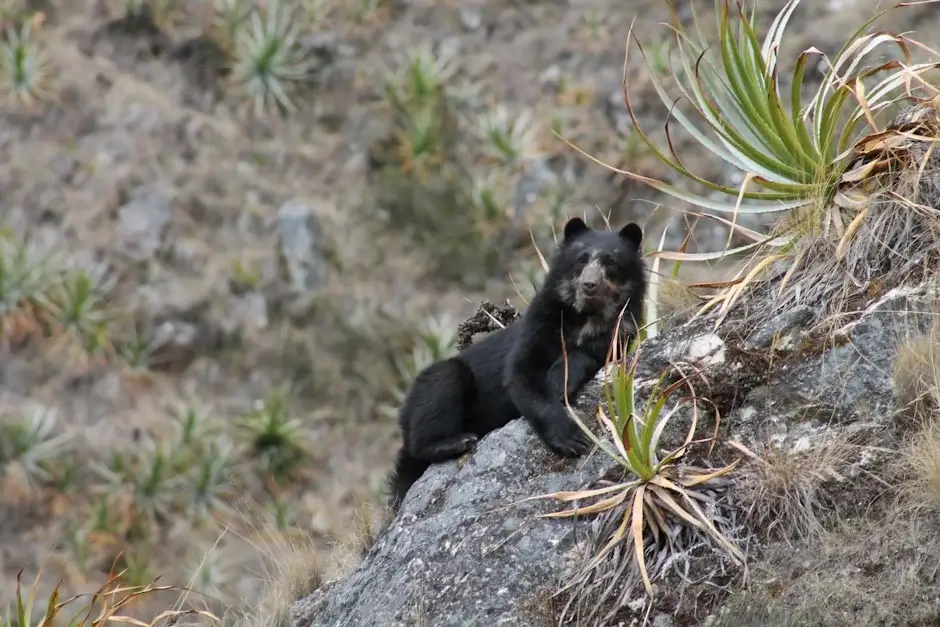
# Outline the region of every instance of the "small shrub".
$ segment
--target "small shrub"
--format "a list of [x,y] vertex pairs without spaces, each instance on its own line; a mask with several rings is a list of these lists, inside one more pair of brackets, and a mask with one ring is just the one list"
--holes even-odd
[[480,142],[484,149],[484,154],[495,163],[514,170],[522,166],[525,161],[538,153],[536,138],[537,129],[529,111],[514,112],[504,105],[499,105],[493,112],[485,114],[479,123],[478,132]]
[[433,363],[451,357],[457,353],[457,322],[448,316],[427,318],[417,333],[417,340],[410,353],[403,358],[395,357],[395,366],[398,376],[391,391],[392,401],[379,406],[380,414],[395,421],[399,410],[415,378],[421,370]]
[[[431,257],[436,277],[466,283],[489,276],[497,269],[509,216],[505,201],[509,197],[518,168],[506,166],[507,160],[516,163],[527,156],[521,153],[529,133],[506,114],[491,118],[488,130],[477,135],[480,145],[466,139],[472,137],[454,79],[457,69],[453,58],[434,53],[429,45],[421,45],[407,51],[386,75],[381,91],[387,105],[388,131],[370,147],[370,186],[374,193],[368,205],[380,207],[388,218],[382,222],[410,238],[417,247]],[[496,158],[483,172],[478,170],[484,152]],[[472,276],[467,268],[480,268]]]
[[183,480],[179,473],[173,468],[171,447],[166,444],[147,441],[135,451],[133,456],[116,456],[111,459],[111,464],[94,466],[100,475],[106,480],[106,485],[99,489],[107,495],[107,506],[115,504],[120,506],[128,528],[148,536],[173,517],[180,504]]
[[852,447],[842,440],[832,439],[809,451],[783,451],[772,448],[762,455],[758,455],[736,442],[731,443],[747,454],[751,461],[739,468],[735,491],[740,499],[747,522],[752,529],[764,530],[772,536],[788,540],[792,538],[818,538],[824,530],[821,520],[832,504],[829,489],[831,483],[845,481],[841,472],[848,463]]
[[109,307],[110,294],[116,283],[115,277],[108,274],[102,266],[89,271],[82,269],[64,275],[47,290],[43,298],[42,303],[50,329],[59,342],[77,346],[89,353],[97,353],[110,349],[108,333],[110,323],[114,320],[116,315]]
[[217,30],[221,44],[231,51],[237,38],[238,34],[251,15],[253,7],[253,0],[215,0],[215,15],[214,24]]
[[56,276],[48,256],[26,242],[17,242],[11,234],[0,233],[0,340],[18,343],[26,337],[42,335],[41,306],[46,291]]
[[231,511],[227,505],[228,500],[234,495],[234,488],[230,477],[234,463],[234,445],[226,439],[222,438],[209,443],[204,453],[191,471],[189,478],[191,495],[190,512],[199,523],[215,511]]
[[160,347],[153,336],[153,330],[150,326],[135,320],[130,331],[123,334],[113,342],[116,354],[133,373],[144,374],[149,372],[154,363],[156,353]]

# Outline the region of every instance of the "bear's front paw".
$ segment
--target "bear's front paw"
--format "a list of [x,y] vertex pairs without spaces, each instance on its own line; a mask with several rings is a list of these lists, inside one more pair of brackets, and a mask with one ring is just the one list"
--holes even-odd
[[546,432],[544,439],[547,445],[559,454],[568,457],[574,457],[582,455],[590,449],[592,442],[588,437],[574,421],[566,417],[564,421],[553,424]]
[[464,433],[449,438],[437,443],[430,447],[429,455],[431,458],[441,460],[460,457],[472,451],[475,447],[478,441],[477,435],[470,433]]
[[457,437],[455,444],[456,444],[455,449],[460,450],[464,453],[472,452],[478,442],[478,438],[475,434],[467,433]]

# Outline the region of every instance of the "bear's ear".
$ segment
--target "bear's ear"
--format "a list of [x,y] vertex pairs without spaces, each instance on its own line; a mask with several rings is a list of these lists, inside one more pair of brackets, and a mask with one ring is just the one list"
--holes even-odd
[[642,243],[643,235],[641,227],[635,223],[629,223],[619,231],[619,236],[627,240],[639,250]]
[[564,227],[564,239],[569,240],[578,235],[589,230],[589,228],[581,218],[576,217],[569,220]]

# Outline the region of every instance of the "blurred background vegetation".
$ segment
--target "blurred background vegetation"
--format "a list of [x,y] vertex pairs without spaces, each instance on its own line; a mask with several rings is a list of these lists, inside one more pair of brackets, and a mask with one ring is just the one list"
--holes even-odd
[[[677,205],[578,157],[557,135],[575,142],[603,161],[653,176],[666,173],[631,129],[620,85],[626,32],[636,16],[655,70],[669,72],[668,56],[652,25],[668,18],[667,2],[646,0],[619,8],[602,1],[260,0],[0,0],[0,421],[0,608],[13,599],[20,568],[28,580],[45,567],[37,595],[46,599],[59,579],[66,595],[102,585],[115,562],[132,585],[146,585],[157,575],[203,594],[214,611],[274,605],[351,566],[380,519],[383,483],[398,445],[394,412],[418,369],[454,351],[456,324],[482,300],[525,302],[542,273],[532,243],[550,252],[555,232],[570,215],[584,215],[594,225],[640,221],[650,250],[668,225],[667,248],[678,249],[687,234],[687,218]],[[803,39],[821,47],[876,3],[864,1],[851,8],[811,2],[797,13]],[[630,64],[636,110],[652,138],[664,139],[663,115],[639,58]],[[677,134],[673,139],[687,165],[712,181],[727,175],[688,138]],[[722,249],[729,233],[711,223],[695,229],[688,251]],[[684,268],[683,278],[706,279],[723,269]],[[689,301],[683,289],[663,289],[681,304]],[[776,12],[783,2],[764,1],[760,11]],[[904,19],[931,19],[909,10]]]

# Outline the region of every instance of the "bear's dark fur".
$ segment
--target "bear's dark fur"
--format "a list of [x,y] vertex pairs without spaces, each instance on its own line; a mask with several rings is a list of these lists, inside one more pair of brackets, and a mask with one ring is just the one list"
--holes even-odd
[[[431,464],[455,458],[471,450],[479,438],[523,415],[549,447],[564,456],[577,456],[587,451],[591,443],[568,414],[564,404],[565,393],[573,401],[583,386],[603,367],[619,314],[624,311],[622,326],[633,336],[641,323],[646,287],[645,267],[641,258],[642,229],[632,222],[617,232],[592,230],[578,217],[565,224],[563,240],[551,263],[546,280],[520,319],[467,347],[456,356],[427,366],[416,378],[398,416],[403,442],[390,482],[391,506],[396,512],[408,490]],[[562,335],[568,362],[568,383],[565,391],[565,365],[562,356]]]

